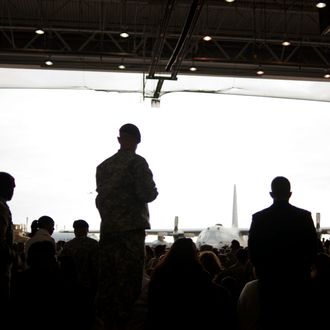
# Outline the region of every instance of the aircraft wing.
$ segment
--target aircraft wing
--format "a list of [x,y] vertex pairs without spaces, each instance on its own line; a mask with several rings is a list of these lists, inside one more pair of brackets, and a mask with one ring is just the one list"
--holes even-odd
[[247,228],[238,228],[239,235],[242,236],[248,236],[249,232],[249,229]]
[[318,232],[321,234],[330,235],[330,227],[323,227],[319,229]]
[[185,228],[174,231],[173,229],[165,228],[162,228],[158,229],[147,229],[146,232],[147,235],[169,236],[172,236],[180,234],[184,234],[185,237],[194,237],[199,235],[199,233],[204,229],[202,228]]

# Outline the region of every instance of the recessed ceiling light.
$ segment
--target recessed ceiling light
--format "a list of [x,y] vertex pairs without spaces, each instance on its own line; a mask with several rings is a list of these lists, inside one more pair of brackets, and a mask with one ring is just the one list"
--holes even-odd
[[126,69],[126,66],[122,64],[117,67],[122,70]]
[[264,73],[264,71],[263,70],[259,70],[255,73],[257,73],[257,75],[263,75]]
[[50,60],[46,60],[45,63],[47,66],[52,66],[54,63]]
[[283,47],[284,45],[285,47],[290,45],[291,44],[290,41],[286,40],[285,39],[282,43]]
[[324,75],[324,78],[329,79],[330,78],[330,74],[328,73]]
[[197,71],[197,68],[193,66],[192,67],[191,66],[189,70],[195,72],[193,71]]
[[320,9],[325,8],[326,7],[326,3],[323,1],[319,1],[316,3],[316,7]]
[[128,38],[130,36],[127,32],[123,32],[119,34],[121,35],[120,36],[123,38]]
[[204,41],[208,41],[212,40],[212,37],[208,35],[204,36],[203,39]]
[[39,35],[43,35],[45,33],[43,29],[37,29],[36,28],[35,33]]
[[234,0],[224,0],[229,3],[236,1]]

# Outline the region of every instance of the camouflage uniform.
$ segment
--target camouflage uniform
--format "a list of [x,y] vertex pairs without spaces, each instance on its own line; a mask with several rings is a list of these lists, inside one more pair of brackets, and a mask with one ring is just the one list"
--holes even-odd
[[96,205],[99,211],[101,218],[100,240],[99,245],[100,274],[99,279],[99,288],[97,296],[97,307],[101,315],[113,320],[125,319],[135,301],[138,297],[141,289],[144,265],[144,250],[145,230],[150,228],[148,207],[147,203],[153,201],[158,195],[153,176],[145,159],[133,151],[119,150],[116,154],[106,160],[97,167],[96,175],[97,191]]
[[77,237],[65,243],[62,251],[60,257],[72,257],[77,271],[77,280],[80,287],[87,289],[94,291],[97,283],[98,263],[98,241],[89,237]]
[[98,268],[98,241],[87,236],[85,237],[77,237],[65,243],[62,251],[59,257],[59,261],[70,262],[71,259],[75,266],[77,283],[74,302],[74,305],[71,309],[71,314],[73,314],[76,329],[83,330],[91,330],[95,314],[94,305],[97,286]]
[[11,267],[13,259],[13,226],[11,213],[6,201],[0,198],[0,302],[2,305],[8,303],[9,296],[10,290],[10,283]]

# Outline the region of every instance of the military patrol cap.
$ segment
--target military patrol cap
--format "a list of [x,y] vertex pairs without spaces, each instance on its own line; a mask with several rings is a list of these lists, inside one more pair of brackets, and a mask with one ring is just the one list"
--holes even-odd
[[80,219],[81,220],[75,220],[73,223],[73,227],[74,229],[81,228],[89,228],[89,224],[84,220]]
[[128,123],[128,124],[123,125],[119,130],[120,134],[123,133],[130,135],[136,138],[137,142],[140,143],[141,139],[141,135],[139,130],[138,127],[133,124]]

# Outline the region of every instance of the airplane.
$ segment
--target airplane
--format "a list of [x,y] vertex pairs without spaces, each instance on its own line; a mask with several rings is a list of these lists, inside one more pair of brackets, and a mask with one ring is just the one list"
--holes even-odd
[[221,224],[216,224],[212,226],[205,228],[187,228],[179,230],[178,225],[179,218],[176,215],[174,222],[174,230],[158,229],[154,229],[146,230],[147,235],[169,236],[173,236],[174,240],[175,240],[181,237],[197,237],[195,244],[199,250],[203,245],[208,245],[214,247],[212,248],[220,249],[226,246],[230,246],[232,240],[238,240],[242,246],[246,246],[246,237],[248,234],[248,229],[242,228],[238,228],[237,198],[236,185],[234,185],[233,205],[232,222],[232,228],[225,227]]
[[[179,217],[175,215],[174,224],[174,229],[146,229],[146,235],[156,235],[158,239],[150,243],[145,243],[153,246],[161,244],[171,245],[165,241],[165,237],[170,236],[175,240],[181,237],[188,237],[193,238],[197,237],[196,242],[196,246],[199,250],[204,245],[208,245],[214,248],[219,249],[230,246],[232,240],[238,240],[242,246],[247,246],[247,241],[249,229],[247,228],[238,228],[237,198],[236,185],[234,185],[233,203],[232,222],[232,227],[225,227],[221,224],[212,225],[205,228],[189,228],[179,229]],[[316,213],[316,228],[319,239],[324,235],[330,235],[330,227],[320,227],[320,213]],[[75,237],[72,231],[60,231],[52,235],[56,241],[60,239],[66,241]],[[99,239],[99,230],[90,230],[89,234],[92,238]]]
[[[170,247],[170,243],[166,242],[165,237],[173,237],[173,240],[183,237],[197,238],[195,243],[198,249],[203,245],[209,245],[215,248],[219,249],[225,246],[230,246],[232,240],[236,239],[240,242],[242,246],[246,246],[246,241],[245,237],[248,233],[248,229],[238,228],[237,203],[236,185],[234,185],[233,205],[232,226],[231,228],[226,228],[220,224],[213,225],[206,228],[189,228],[179,229],[179,217],[175,215],[174,224],[174,229],[146,229],[146,235],[155,235],[158,237],[155,241],[146,243],[153,247],[160,244],[165,244]],[[52,237],[56,240],[62,240],[66,241],[75,237],[74,236],[73,231],[61,231],[53,234]],[[99,230],[90,230],[88,235],[97,235],[99,238]]]

